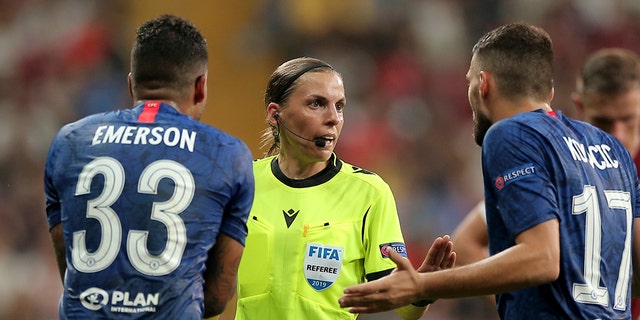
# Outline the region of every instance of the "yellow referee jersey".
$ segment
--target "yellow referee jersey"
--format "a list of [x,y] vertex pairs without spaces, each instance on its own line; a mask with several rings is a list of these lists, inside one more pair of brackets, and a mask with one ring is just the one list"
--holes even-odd
[[248,320],[285,319],[353,319],[357,316],[339,307],[338,301],[345,287],[376,278],[394,268],[395,264],[383,253],[386,246],[390,246],[406,256],[404,241],[401,231],[394,197],[388,185],[376,174],[346,163],[337,158],[334,153],[327,168],[314,176],[303,180],[288,179],[279,169],[276,156],[254,161],[254,173],[256,185],[255,196],[248,223],[248,236],[239,269],[236,319]]

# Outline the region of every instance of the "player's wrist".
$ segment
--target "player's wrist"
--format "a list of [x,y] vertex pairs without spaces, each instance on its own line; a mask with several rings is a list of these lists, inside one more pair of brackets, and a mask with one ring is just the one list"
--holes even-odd
[[426,307],[431,304],[435,302],[437,300],[428,299],[425,299],[411,303],[411,305],[418,307]]
[[[424,278],[429,276],[429,273],[425,272],[426,273],[420,273],[419,276],[419,281],[418,288],[420,288],[419,297],[429,296],[427,293],[427,288],[429,287],[425,284],[425,280]],[[414,302],[410,304],[417,307],[426,307],[436,301],[436,299],[423,299],[418,301],[414,301]]]

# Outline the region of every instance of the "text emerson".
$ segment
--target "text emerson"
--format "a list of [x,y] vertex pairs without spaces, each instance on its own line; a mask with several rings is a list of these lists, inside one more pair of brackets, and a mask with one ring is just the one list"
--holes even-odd
[[156,145],[163,144],[170,147],[176,146],[182,149],[186,149],[190,152],[194,151],[196,136],[196,132],[184,129],[180,129],[175,127],[155,127],[151,128],[147,127],[105,125],[97,127],[92,140],[92,145],[112,143],[122,144],[143,145]]

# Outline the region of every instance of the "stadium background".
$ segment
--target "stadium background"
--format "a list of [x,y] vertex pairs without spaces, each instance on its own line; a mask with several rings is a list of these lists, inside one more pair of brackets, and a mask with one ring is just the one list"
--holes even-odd
[[[327,60],[344,75],[348,101],[345,126],[336,152],[344,159],[376,172],[389,182],[395,193],[410,256],[417,265],[434,237],[451,232],[464,215],[482,196],[479,148],[473,144],[471,115],[466,96],[466,74],[471,47],[482,33],[504,22],[524,21],[544,27],[553,37],[556,60],[554,107],[570,115],[575,114],[569,97],[577,70],[588,53],[605,46],[621,46],[640,52],[640,1],[634,0],[421,0],[286,0],[196,1],[0,0],[0,319],[56,319],[56,306],[61,287],[47,230],[42,189],[42,174],[48,145],[60,126],[90,113],[131,106],[126,87],[130,46],[139,23],[163,13],[174,13],[195,22],[208,40],[210,55],[208,107],[203,120],[243,139],[257,158],[262,155],[258,140],[264,125],[262,95],[268,76],[277,65],[292,57],[307,55]],[[496,319],[492,311],[478,299],[439,300],[425,319]],[[359,319],[389,319],[389,314],[363,316]],[[229,319],[232,309],[222,319]]]

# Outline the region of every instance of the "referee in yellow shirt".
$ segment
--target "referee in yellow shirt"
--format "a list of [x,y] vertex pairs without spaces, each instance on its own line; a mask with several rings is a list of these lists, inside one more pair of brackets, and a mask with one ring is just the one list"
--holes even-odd
[[[378,175],[340,160],[333,151],[338,140],[344,121],[345,93],[341,75],[325,62],[311,58],[297,58],[284,63],[276,69],[269,80],[265,96],[268,128],[264,136],[264,145],[270,147],[266,157],[254,162],[254,173],[256,184],[255,198],[248,222],[248,237],[239,270],[236,320],[269,319],[354,319],[358,316],[339,307],[338,300],[347,286],[373,280],[389,274],[397,265],[387,256],[386,248],[392,248],[406,258],[406,251],[393,194],[387,183]],[[451,267],[455,258],[447,241],[443,241],[438,261],[431,263],[423,262],[422,271]],[[422,301],[396,310],[404,320],[421,318],[429,303]]]

